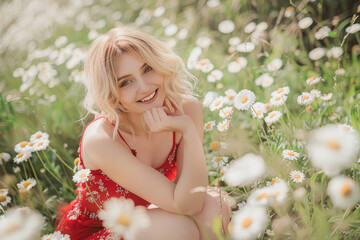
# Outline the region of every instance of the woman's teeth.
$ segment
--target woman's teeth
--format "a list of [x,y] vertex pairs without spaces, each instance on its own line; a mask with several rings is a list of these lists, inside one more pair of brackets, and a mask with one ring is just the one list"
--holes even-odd
[[151,100],[155,95],[157,90],[155,90],[150,96],[145,98],[139,101],[141,102],[145,102]]

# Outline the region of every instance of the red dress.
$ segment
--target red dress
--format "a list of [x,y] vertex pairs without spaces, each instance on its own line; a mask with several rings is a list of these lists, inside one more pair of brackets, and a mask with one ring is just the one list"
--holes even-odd
[[[99,169],[97,170],[91,170],[90,178],[87,183],[91,191],[91,194],[88,190],[85,183],[79,183],[75,185],[78,187],[76,191],[78,195],[76,199],[66,206],[61,209],[62,212],[60,221],[55,231],[59,231],[63,234],[68,234],[72,240],[81,239],[113,239],[110,232],[102,226],[102,221],[98,218],[97,213],[99,209],[96,203],[102,208],[104,202],[112,197],[125,198],[134,200],[135,206],[140,205],[147,207],[151,204],[145,200],[125,189],[113,181]],[[174,181],[176,176],[177,163],[176,162],[176,152],[177,146],[175,142],[175,132],[173,132],[173,146],[165,162],[160,167],[154,168],[167,177],[170,181]],[[83,135],[87,127],[93,122],[103,117],[99,117],[88,124],[85,128],[82,135],[80,143],[79,153],[80,163],[79,161],[80,168],[85,168],[81,158],[81,147]],[[118,130],[118,134],[131,150],[134,156],[136,157],[136,151],[130,148]]]

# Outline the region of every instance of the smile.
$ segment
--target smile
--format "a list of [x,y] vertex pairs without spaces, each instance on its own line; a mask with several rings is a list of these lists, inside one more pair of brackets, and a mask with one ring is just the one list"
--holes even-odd
[[155,99],[155,96],[157,96],[158,89],[156,89],[152,94],[138,101],[139,102],[144,103],[148,103]]

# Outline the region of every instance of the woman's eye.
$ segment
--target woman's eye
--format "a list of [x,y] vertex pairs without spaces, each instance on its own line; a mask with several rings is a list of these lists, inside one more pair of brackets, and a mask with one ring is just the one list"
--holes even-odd
[[144,72],[145,73],[146,73],[152,70],[152,66],[151,68],[150,66],[146,68]]
[[130,80],[126,80],[122,82],[120,86],[121,87],[123,87],[127,85],[132,81]]

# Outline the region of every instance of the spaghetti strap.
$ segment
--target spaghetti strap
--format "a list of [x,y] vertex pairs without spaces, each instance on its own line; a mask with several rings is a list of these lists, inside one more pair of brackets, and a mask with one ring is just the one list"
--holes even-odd
[[119,130],[117,130],[118,133],[121,138],[129,148],[134,156],[138,155],[137,154],[136,150],[131,148],[125,140],[121,134]]

